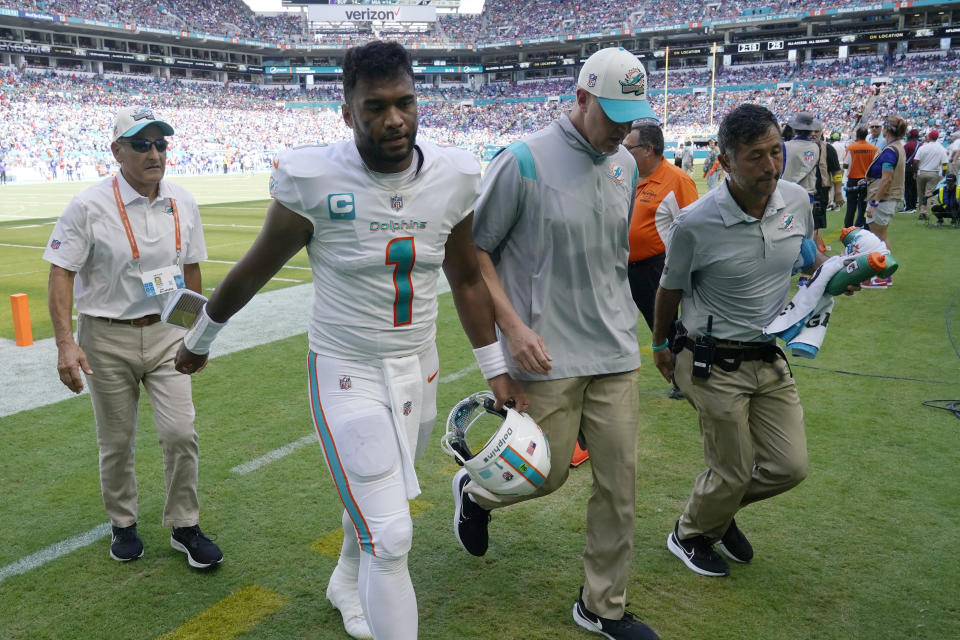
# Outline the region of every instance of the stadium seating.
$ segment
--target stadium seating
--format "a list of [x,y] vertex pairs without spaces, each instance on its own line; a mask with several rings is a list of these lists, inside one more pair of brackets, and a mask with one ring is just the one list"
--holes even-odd
[[[856,0],[725,0],[640,0],[631,4],[612,0],[591,0],[588,4],[577,0],[487,0],[482,15],[440,14],[433,30],[423,33],[386,34],[406,44],[430,42],[463,43],[490,43],[542,37],[586,34],[612,30],[636,29],[722,20],[755,15],[807,13],[814,10],[863,6]],[[155,0],[147,4],[123,0],[109,2],[93,0],[0,0],[0,7],[58,15],[90,18],[110,22],[190,31],[226,37],[240,37],[275,43],[298,43],[311,41],[299,14],[269,17],[256,15],[240,0]],[[359,36],[370,35],[369,23],[353,33],[320,33],[317,42],[339,45],[353,44]]]
[[[89,73],[0,68],[0,151],[12,180],[61,180],[93,177],[111,172],[112,159],[105,137],[115,110],[124,105],[150,105],[176,128],[168,156],[171,174],[266,170],[275,151],[297,144],[340,140],[350,135],[337,110],[343,94],[337,85],[292,89],[115,75],[99,77]],[[711,135],[723,114],[744,101],[766,105],[784,120],[799,109],[814,112],[832,130],[849,130],[873,89],[869,79],[879,76],[893,77],[893,84],[877,98],[877,112],[897,111],[916,128],[936,127],[943,132],[960,131],[956,106],[960,101],[960,53],[880,60],[874,57],[789,66],[782,64],[720,68],[713,110],[713,129],[710,124],[709,72],[703,68],[670,72],[667,130],[671,136]],[[437,142],[462,146],[479,154],[546,125],[569,106],[576,87],[573,79],[569,77],[517,83],[490,83],[475,90],[465,85],[419,86],[421,135]],[[650,100],[655,112],[662,117],[664,73],[652,73]],[[789,89],[777,87],[790,82]]]

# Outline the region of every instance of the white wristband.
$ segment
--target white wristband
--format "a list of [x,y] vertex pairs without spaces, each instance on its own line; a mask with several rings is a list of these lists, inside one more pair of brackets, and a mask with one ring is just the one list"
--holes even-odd
[[210,346],[218,333],[226,324],[213,321],[206,312],[206,303],[199,312],[196,322],[188,331],[184,337],[184,344],[187,350],[195,354],[202,355],[209,353]]
[[482,374],[485,379],[489,380],[508,371],[506,360],[498,341],[480,348],[472,349]]

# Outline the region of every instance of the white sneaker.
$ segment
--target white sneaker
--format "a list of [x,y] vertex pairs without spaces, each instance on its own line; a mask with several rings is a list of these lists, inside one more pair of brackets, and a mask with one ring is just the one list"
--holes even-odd
[[359,597],[357,584],[349,579],[342,576],[337,565],[332,574],[326,592],[326,597],[333,606],[340,611],[345,629],[350,636],[359,640],[372,640],[373,636],[366,620]]

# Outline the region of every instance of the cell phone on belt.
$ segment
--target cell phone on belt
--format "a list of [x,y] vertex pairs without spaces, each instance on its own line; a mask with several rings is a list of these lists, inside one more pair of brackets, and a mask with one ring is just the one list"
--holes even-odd
[[692,378],[708,379],[711,374],[716,348],[716,341],[712,334],[712,314],[707,318],[707,328],[705,334],[696,338],[693,351],[692,370]]

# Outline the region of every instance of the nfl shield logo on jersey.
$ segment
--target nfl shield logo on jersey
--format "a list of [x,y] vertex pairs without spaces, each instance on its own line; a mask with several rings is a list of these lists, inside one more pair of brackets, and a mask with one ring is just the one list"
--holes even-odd
[[407,401],[403,403],[402,411],[404,416],[408,416],[411,412],[412,408],[412,403],[411,401]]
[[403,199],[402,195],[395,195],[391,197],[391,207],[395,210],[399,210],[403,209]]
[[350,376],[339,376],[339,386],[340,390],[350,390],[352,387],[352,382]]

